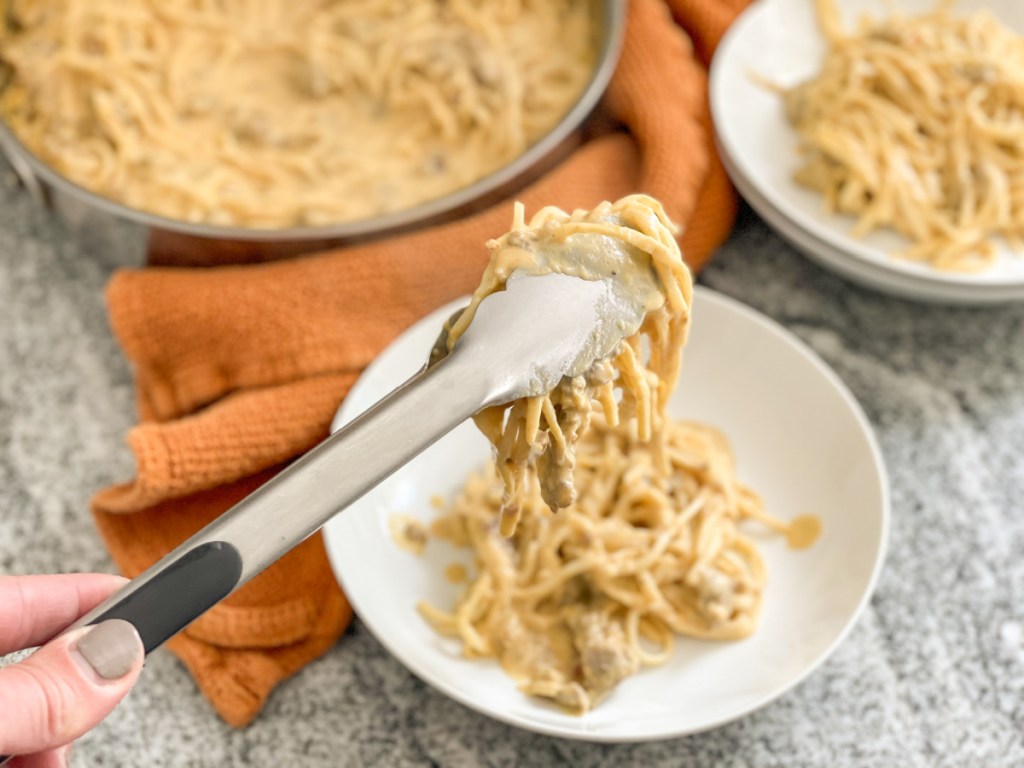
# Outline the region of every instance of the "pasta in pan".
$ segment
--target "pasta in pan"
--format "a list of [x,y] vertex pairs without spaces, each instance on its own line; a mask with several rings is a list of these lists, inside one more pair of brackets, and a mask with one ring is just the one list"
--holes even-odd
[[556,125],[581,95],[595,66],[597,27],[593,0],[196,0],[7,0],[7,23],[0,32],[0,114],[27,147],[71,181],[129,206],[180,220],[271,228],[358,220],[414,206],[462,188],[510,162]]

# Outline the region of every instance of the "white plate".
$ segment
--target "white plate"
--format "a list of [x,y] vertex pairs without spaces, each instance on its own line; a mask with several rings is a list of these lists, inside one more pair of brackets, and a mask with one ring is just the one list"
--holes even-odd
[[[746,10],[724,37],[712,64],[710,96],[718,140],[729,162],[734,180],[751,188],[787,221],[830,249],[839,259],[867,267],[880,281],[891,275],[893,285],[916,283],[935,300],[944,295],[965,303],[1024,299],[1024,259],[1002,246],[996,265],[979,274],[950,273],[920,264],[892,258],[889,254],[907,245],[903,237],[891,231],[877,231],[860,240],[851,236],[853,217],[825,213],[821,196],[794,183],[793,175],[799,164],[797,136],[785,119],[780,97],[756,83],[753,74],[787,87],[815,74],[825,47],[809,0],[762,0]],[[955,9],[962,14],[984,5],[1012,28],[1024,33],[1024,5],[1017,0],[960,0]],[[841,0],[845,18],[851,20],[864,10],[884,14],[884,0]],[[930,0],[898,0],[894,5],[912,11],[933,6]],[[987,292],[1000,295],[998,299],[988,298]]]
[[[432,540],[422,557],[398,548],[387,529],[391,515],[409,515],[428,523],[438,514],[428,501],[435,494],[451,500],[470,472],[485,463],[490,447],[468,421],[327,524],[324,533],[331,564],[358,615],[380,642],[416,675],[455,700],[492,717],[532,731],[588,741],[624,742],[669,738],[718,726],[763,706],[805,678],[842,640],[867,602],[883,562],[889,515],[888,488],[882,459],[868,423],[856,401],[835,374],[803,344],[773,321],[726,297],[698,287],[680,387],[668,406],[673,417],[698,419],[720,427],[733,441],[740,477],[763,494],[768,510],[782,517],[813,513],[823,519],[823,537],[808,551],[789,551],[780,537],[759,538],[769,574],[760,628],[752,637],[734,644],[681,639],[670,662],[627,679],[595,710],[580,718],[523,695],[494,661],[462,659],[458,642],[437,636],[414,609],[421,599],[450,608],[461,589],[446,582],[442,572],[451,561],[471,562],[466,552]],[[419,369],[444,319],[465,301],[443,307],[411,328],[383,352],[358,381],[334,421],[337,429]]]

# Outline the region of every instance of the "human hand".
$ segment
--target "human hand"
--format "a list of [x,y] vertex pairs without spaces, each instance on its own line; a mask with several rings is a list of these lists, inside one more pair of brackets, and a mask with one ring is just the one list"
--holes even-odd
[[[9,765],[13,768],[56,768],[65,766],[71,742],[98,724],[124,697],[138,678],[144,658],[143,646],[134,626],[117,618],[58,636],[23,661],[0,670],[0,755],[19,755]],[[74,622],[125,583],[125,578],[102,574],[0,576],[0,655],[39,644]]]

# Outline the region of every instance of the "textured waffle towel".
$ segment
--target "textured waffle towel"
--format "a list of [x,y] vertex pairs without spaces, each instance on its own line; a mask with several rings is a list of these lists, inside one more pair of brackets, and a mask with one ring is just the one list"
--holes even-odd
[[[138,465],[134,481],[99,492],[92,503],[96,523],[119,568],[132,577],[326,436],[335,410],[363,368],[392,339],[419,317],[474,288],[487,258],[484,241],[508,229],[512,206],[507,202],[457,222],[374,243],[282,262],[200,268],[166,267],[121,271],[107,289],[112,328],[135,372],[140,422],[127,436]],[[706,66],[717,41],[747,0],[630,0],[625,48],[604,102],[604,111],[623,127],[588,141],[557,167],[518,195],[530,213],[545,204],[581,209],[640,190],[659,198],[674,221],[686,224],[681,243],[689,264],[698,269],[731,229],[736,204],[713,147],[707,103]],[[348,625],[352,612],[330,571],[320,535],[312,537],[169,642],[221,716],[232,725],[243,726],[257,714],[275,685],[330,648]]]

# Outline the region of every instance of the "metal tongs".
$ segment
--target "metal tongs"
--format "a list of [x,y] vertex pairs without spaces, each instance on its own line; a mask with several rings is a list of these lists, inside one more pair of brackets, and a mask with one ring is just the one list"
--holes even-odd
[[622,339],[636,331],[636,313],[623,312],[608,280],[587,280],[560,274],[533,276],[517,273],[509,278],[506,289],[483,299],[466,331],[448,352],[446,331],[437,342],[430,364],[397,389],[190,538],[68,628],[72,629],[119,617],[136,626],[147,654],[260,572],[434,442],[483,408],[548,391],[564,376],[582,374],[594,362],[609,355]]

